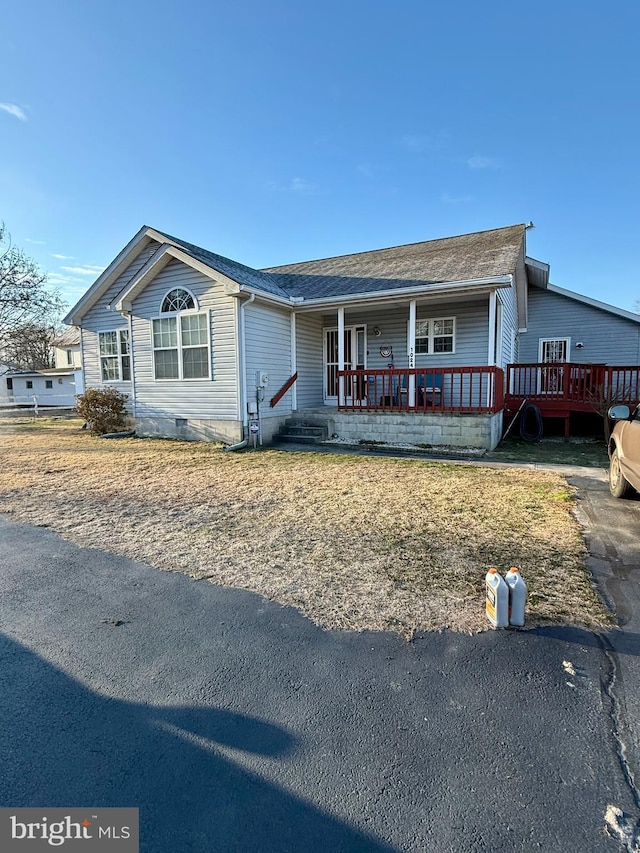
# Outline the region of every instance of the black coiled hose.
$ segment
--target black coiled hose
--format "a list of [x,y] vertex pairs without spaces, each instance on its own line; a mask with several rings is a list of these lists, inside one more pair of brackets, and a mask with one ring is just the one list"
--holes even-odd
[[[527,403],[522,410],[520,416],[519,427],[520,435],[523,440],[532,442],[539,441],[543,433],[543,422],[541,413],[539,407],[533,403]],[[532,431],[528,429],[528,420],[533,420],[534,429]]]

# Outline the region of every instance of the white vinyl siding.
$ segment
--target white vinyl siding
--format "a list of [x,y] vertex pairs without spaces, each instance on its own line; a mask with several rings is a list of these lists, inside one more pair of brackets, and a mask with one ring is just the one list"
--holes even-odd
[[[171,260],[134,301],[132,306],[133,356],[136,384],[136,412],[139,417],[201,419],[238,419],[237,356],[236,299],[224,294],[224,286],[178,260]],[[193,347],[194,355],[187,357],[187,372],[191,372],[196,361],[202,370],[202,347],[197,341],[201,340],[200,321],[197,321],[198,331],[180,327],[182,338],[181,355],[178,366],[178,379],[171,381],[155,378],[152,321],[204,315],[210,346],[206,356],[207,378],[179,379],[181,369],[184,376],[185,364],[182,355]],[[174,315],[164,318],[158,316],[164,298],[173,288],[182,288],[193,294],[198,306],[197,312]],[[170,335],[162,338],[165,344],[171,339]]]
[[291,389],[284,395],[274,408],[270,408],[270,401],[292,375],[291,348],[291,313],[287,310],[255,302],[245,308],[245,337],[247,400],[256,399],[256,372],[267,373],[269,377],[269,383],[264,392],[264,399],[260,404],[260,413],[262,418],[283,416],[291,412]]
[[497,365],[505,370],[506,365],[517,360],[518,327],[517,314],[517,301],[515,287],[497,290],[497,298],[502,307],[502,333],[501,346],[497,351]]
[[[128,320],[119,313],[107,307],[147,262],[159,247],[158,242],[152,241],[114,282],[97,304],[92,307],[82,319],[81,337],[83,353],[85,388],[98,387],[103,384],[100,359],[98,331],[128,329]],[[120,382],[110,383],[123,393],[131,395],[131,381],[120,380]]]
[[[296,317],[296,366],[298,374],[297,387],[297,405],[299,409],[318,407],[323,405],[323,342],[322,319],[319,315],[299,313]],[[335,326],[335,314],[332,321]]]

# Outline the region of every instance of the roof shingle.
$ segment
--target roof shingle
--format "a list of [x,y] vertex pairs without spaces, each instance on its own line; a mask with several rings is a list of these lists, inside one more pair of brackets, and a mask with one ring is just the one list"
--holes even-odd
[[179,246],[194,258],[216,269],[236,282],[285,299],[289,299],[289,295],[267,272],[257,270],[223,256],[214,253],[160,231],[158,232]]
[[508,227],[359,253],[262,269],[289,295],[307,298],[318,298],[370,292],[421,285],[496,277],[515,273],[516,267],[522,248],[525,231],[525,225],[515,225]]

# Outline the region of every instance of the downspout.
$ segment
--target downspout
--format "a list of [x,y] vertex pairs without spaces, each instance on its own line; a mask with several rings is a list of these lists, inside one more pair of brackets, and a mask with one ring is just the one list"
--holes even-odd
[[[240,316],[239,331],[240,335],[239,358],[239,389],[240,403],[242,411],[242,415],[243,435],[248,431],[247,397],[246,392],[246,359],[245,336],[245,310],[248,305],[255,301],[256,294],[252,292],[248,300],[241,302],[239,310]],[[248,444],[248,433],[243,440],[233,445],[225,446],[224,450],[229,452],[239,450],[245,448]]]
[[136,411],[136,386],[134,357],[133,334],[132,317],[130,312],[125,312],[128,320],[129,342],[130,373],[131,375],[132,391],[131,395],[132,399],[132,415],[135,423],[137,414]]
[[80,331],[80,356],[82,376],[82,382],[83,394],[86,390],[86,376],[84,352],[83,337],[83,329],[80,325],[79,329]]

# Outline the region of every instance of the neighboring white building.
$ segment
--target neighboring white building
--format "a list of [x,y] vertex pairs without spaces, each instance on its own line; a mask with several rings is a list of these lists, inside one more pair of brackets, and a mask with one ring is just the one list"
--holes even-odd
[[75,395],[83,392],[82,370],[63,370],[53,368],[34,371],[11,370],[0,377],[0,405],[14,407],[33,407],[37,403],[38,407],[51,408],[58,407],[67,408],[75,406]]
[[76,405],[75,396],[84,392],[84,387],[81,360],[80,333],[79,329],[71,327],[52,343],[56,367],[37,370],[26,370],[10,365],[0,365],[0,406],[17,408],[34,407],[52,408],[56,407],[69,408]]
[[53,341],[54,364],[57,369],[82,369],[80,339],[80,330],[75,327],[71,327]]

